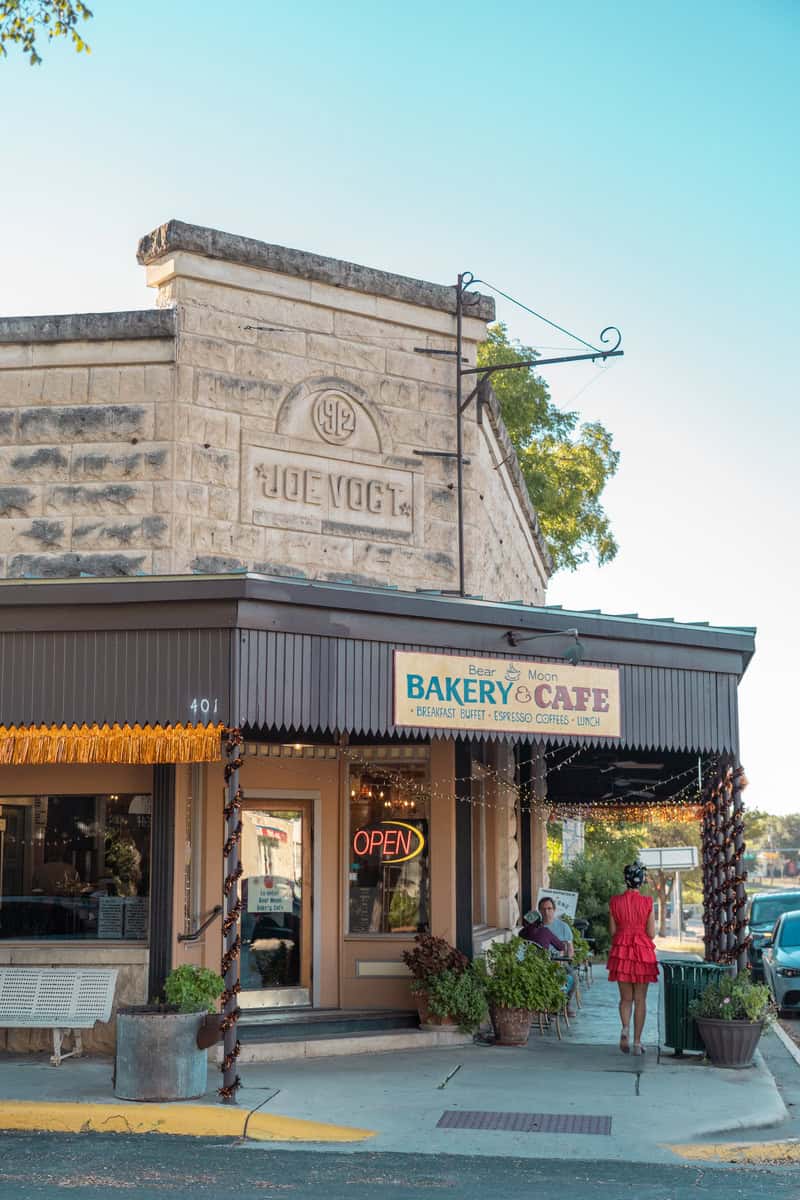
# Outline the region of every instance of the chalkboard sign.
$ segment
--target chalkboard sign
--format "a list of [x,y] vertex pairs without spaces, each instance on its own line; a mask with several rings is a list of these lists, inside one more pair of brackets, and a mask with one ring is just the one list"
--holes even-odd
[[368,887],[351,885],[350,889],[349,910],[350,916],[349,933],[366,933],[373,932],[373,916],[380,891],[380,886]]

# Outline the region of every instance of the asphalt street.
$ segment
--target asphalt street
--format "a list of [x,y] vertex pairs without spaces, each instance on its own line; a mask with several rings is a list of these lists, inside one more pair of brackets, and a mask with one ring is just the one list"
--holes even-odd
[[686,1165],[664,1166],[602,1162],[483,1157],[329,1153],[253,1150],[204,1139],[137,1136],[21,1134],[0,1136],[0,1200],[30,1200],[68,1195],[87,1200],[106,1200],[120,1192],[132,1200],[153,1200],[169,1196],[258,1199],[277,1197],[340,1200],[404,1200],[444,1193],[466,1200],[591,1200],[685,1200],[760,1200],[799,1200],[800,1170],[786,1167],[735,1168]]

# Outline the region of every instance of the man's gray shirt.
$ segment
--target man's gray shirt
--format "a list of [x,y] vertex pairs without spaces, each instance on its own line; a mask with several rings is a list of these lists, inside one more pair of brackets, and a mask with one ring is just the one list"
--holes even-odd
[[573,932],[569,925],[559,918],[555,917],[551,923],[546,926],[552,933],[562,941],[572,943],[573,941]]

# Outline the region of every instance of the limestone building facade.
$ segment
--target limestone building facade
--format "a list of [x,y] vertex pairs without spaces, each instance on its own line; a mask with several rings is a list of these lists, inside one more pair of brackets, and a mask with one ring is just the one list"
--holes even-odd
[[[142,239],[137,253],[158,304],[152,311],[0,320],[0,572],[10,578],[199,574],[239,571],[414,589],[448,590],[457,586],[454,366],[451,355],[454,347],[454,289],[172,221]],[[494,599],[542,603],[551,563],[494,398],[464,413],[466,592]],[[483,295],[464,323],[465,351],[471,362],[495,310],[492,299]]]
[[[710,762],[739,753],[736,689],[754,649],[754,632],[550,609],[543,603],[551,564],[496,403],[489,394],[465,411],[465,596],[458,595],[453,289],[173,221],[142,239],[138,254],[158,303],[150,311],[0,319],[0,967],[116,967],[118,1004],[158,996],[170,967],[184,962],[224,969],[229,1071],[234,1069],[237,1007],[251,1027],[276,1008],[281,1022],[327,1009],[413,1023],[406,952],[419,932],[433,932],[470,954],[515,930],[546,876],[546,808],[630,802],[629,788],[643,782],[666,803],[697,777],[698,754]],[[465,354],[471,364],[495,306],[480,296],[465,322]],[[0,1050],[44,1049],[46,1030],[2,1028]],[[96,1029],[88,1045],[109,1049],[114,1023]]]
[[[193,676],[180,655],[136,648],[142,627],[165,620],[164,634],[196,619],[199,640],[230,585],[258,578],[331,587],[312,620],[323,659],[331,632],[376,614],[366,645],[380,651],[395,622],[378,616],[381,592],[418,598],[458,589],[455,388],[455,289],[171,220],[142,239],[137,253],[157,305],[144,311],[0,318],[0,639],[53,638],[47,652],[35,650],[30,703],[3,694],[0,722],[9,749],[0,763],[0,965],[116,965],[118,1002],[138,1001],[157,991],[167,963],[219,964],[219,930],[182,942],[219,899],[222,844],[219,762],[174,759],[157,779],[149,760],[89,761],[20,749],[19,737],[63,720],[44,696],[53,660],[58,681],[89,624],[122,641],[68,694],[106,697],[94,714],[83,708],[65,721],[109,721],[122,692],[141,695],[144,675]],[[443,934],[474,950],[514,929],[535,880],[522,881],[513,746],[486,743],[458,768],[453,740],[355,737],[337,719],[336,728],[278,722],[246,743],[245,860],[292,882],[295,930],[291,986],[276,986],[257,936],[269,898],[248,865],[242,1004],[308,1003],[345,1008],[407,1005],[409,980],[400,956],[418,926]],[[552,564],[495,399],[490,391],[464,413],[465,591],[487,601],[542,605]],[[430,846],[389,888],[348,861],[358,823],[376,822],[377,795],[389,818],[408,817]],[[186,685],[165,710],[149,699],[136,722],[236,722],[222,689]],[[476,872],[457,909],[453,851],[456,786],[471,812]],[[492,298],[480,295],[464,322],[464,352],[471,365],[495,311]],[[282,630],[294,624],[295,596],[266,581]],[[43,1031],[0,1032],[0,1044],[18,1050],[46,1045]],[[159,582],[177,578],[181,599],[154,600]],[[322,704],[330,687],[311,647],[312,669]],[[345,660],[336,686],[343,695],[357,686]],[[129,878],[119,876],[120,845],[138,865]],[[446,645],[460,645],[437,619],[429,626]],[[14,661],[6,681],[13,688],[27,672]],[[108,1048],[110,1026],[86,1041]],[[400,599],[398,613],[417,620],[412,606]],[[375,697],[389,676],[376,667]],[[128,629],[129,662],[118,659]],[[338,619],[325,615],[330,602],[343,610]]]

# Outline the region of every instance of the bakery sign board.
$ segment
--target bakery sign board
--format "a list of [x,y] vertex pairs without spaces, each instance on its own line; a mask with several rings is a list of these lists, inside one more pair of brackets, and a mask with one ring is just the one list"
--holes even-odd
[[621,737],[619,669],[546,662],[394,651],[394,725],[401,726],[563,736]]

